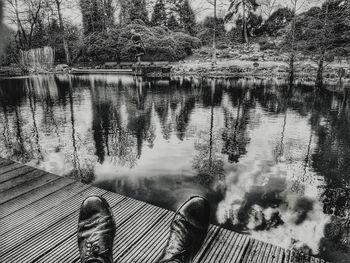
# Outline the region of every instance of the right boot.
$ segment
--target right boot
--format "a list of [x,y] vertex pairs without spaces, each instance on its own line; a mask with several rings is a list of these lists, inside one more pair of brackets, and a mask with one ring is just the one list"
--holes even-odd
[[205,240],[210,222],[210,206],[208,200],[200,196],[192,196],[191,198],[182,204],[175,214],[170,226],[170,232],[165,246],[157,262],[160,263],[191,263]]

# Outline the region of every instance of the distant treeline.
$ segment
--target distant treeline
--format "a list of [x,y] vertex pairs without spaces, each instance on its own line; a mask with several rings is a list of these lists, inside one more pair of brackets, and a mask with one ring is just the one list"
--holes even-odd
[[[330,60],[336,55],[347,56],[350,51],[349,39],[350,33],[350,3],[346,0],[325,0],[321,6],[302,7],[309,1],[289,0],[287,6],[276,6],[273,0],[258,1],[254,0],[227,0],[228,8],[225,16],[210,16],[198,21],[197,10],[193,9],[189,0],[121,0],[117,1],[81,0],[77,3],[66,0],[16,0],[19,5],[14,5],[14,0],[6,0],[8,10],[7,15],[9,20],[19,29],[12,34],[11,41],[6,44],[6,51],[1,60],[2,65],[16,62],[19,48],[25,50],[45,46],[50,46],[54,48],[57,61],[71,63],[79,61],[87,61],[134,60],[135,51],[131,41],[131,30],[134,29],[141,37],[145,44],[147,60],[165,60],[174,61],[182,59],[191,54],[192,50],[204,45],[212,46],[214,37],[218,46],[228,46],[233,44],[259,42],[262,49],[281,49],[289,54],[292,73],[297,53],[302,52],[314,56],[319,65]],[[67,8],[81,11],[82,23],[79,27],[71,22],[69,17],[64,16]],[[307,11],[299,13],[301,7]]]

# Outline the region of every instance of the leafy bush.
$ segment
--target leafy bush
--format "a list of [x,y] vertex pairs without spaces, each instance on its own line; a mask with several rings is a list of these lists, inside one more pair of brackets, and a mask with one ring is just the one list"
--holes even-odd
[[273,42],[266,41],[264,40],[265,41],[260,41],[259,44],[260,46],[260,50],[264,51],[265,50],[269,50],[276,49],[277,47],[275,43]]
[[201,41],[197,38],[181,32],[174,32],[162,27],[148,27],[139,23],[132,23],[120,29],[114,29],[108,32],[93,33],[85,37],[81,48],[83,60],[108,61],[114,60],[129,61],[135,61],[136,48],[131,40],[132,35],[131,31],[134,30],[140,35],[144,43],[146,53],[143,58],[143,60],[157,61],[176,61],[182,59],[191,54],[193,49],[198,49],[201,45]]
[[8,65],[19,62],[18,61],[18,52],[17,46],[15,42],[15,32],[14,32],[6,26],[3,26],[0,30],[1,39],[0,40],[0,65]]
[[[212,45],[213,41],[214,29],[214,25],[215,21],[214,17],[206,17],[203,22],[199,25],[197,37],[201,39],[203,45]],[[217,43],[218,42],[224,42],[226,39],[226,35],[225,37],[226,31],[225,26],[225,22],[223,18],[217,18],[216,21],[216,27],[215,34]]]
[[292,20],[293,16],[293,11],[288,8],[279,8],[279,9],[272,13],[270,17],[266,20],[261,28],[260,33],[264,35],[278,37],[281,33],[281,29],[285,28],[290,22]]

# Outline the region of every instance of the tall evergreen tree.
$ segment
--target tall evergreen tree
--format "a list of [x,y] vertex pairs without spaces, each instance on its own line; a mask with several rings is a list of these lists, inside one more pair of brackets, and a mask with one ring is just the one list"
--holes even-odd
[[279,33],[280,34],[281,34],[280,30],[287,27],[290,23],[293,18],[293,11],[287,7],[283,7],[278,9],[271,14],[264,23],[262,27],[262,33],[269,35],[267,36],[272,36],[277,37]]
[[80,0],[80,7],[82,12],[82,16],[83,24],[84,34],[87,35],[94,32],[100,32],[107,29],[109,27],[114,23],[114,9],[112,5],[112,1],[108,0],[109,1],[91,0]]
[[130,7],[128,11],[130,21],[132,21],[138,19],[142,20],[143,21],[147,24],[149,23],[148,14],[146,2],[145,0],[131,0],[130,3]]
[[192,35],[193,35],[197,32],[195,31],[196,25],[196,19],[195,14],[189,2],[189,0],[185,0],[182,4],[179,10],[180,24],[180,25],[184,31]]
[[151,25],[154,26],[166,26],[167,22],[167,16],[164,2],[162,1],[164,0],[157,0],[156,4],[155,4],[151,20]]
[[179,29],[179,24],[174,14],[171,14],[167,22],[167,26],[170,30],[174,31]]
[[235,14],[239,13],[241,8],[242,20],[242,29],[244,42],[247,43],[249,42],[247,24],[247,15],[249,11],[254,10],[254,12],[259,5],[256,0],[230,0],[231,4],[230,2],[229,10],[226,16],[226,20],[231,20]]
[[123,25],[124,25],[130,22],[129,13],[129,9],[131,5],[131,0],[119,0],[120,7],[119,20],[120,24]]
[[58,19],[60,26],[60,34],[62,38],[63,45],[65,52],[66,62],[69,66],[71,64],[70,51],[69,52],[68,42],[65,35],[65,31],[62,14],[61,8],[62,0],[55,0],[56,7],[58,15]]

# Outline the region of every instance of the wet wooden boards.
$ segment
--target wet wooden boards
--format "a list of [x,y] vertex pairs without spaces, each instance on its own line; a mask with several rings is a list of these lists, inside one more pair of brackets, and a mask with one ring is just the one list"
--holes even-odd
[[[76,236],[78,215],[81,202],[88,196],[94,194],[100,195],[107,199],[113,211],[117,227],[113,250],[115,262],[128,263],[149,263],[156,262],[168,235],[168,229],[174,213],[170,211],[133,199],[65,178],[60,177],[37,169],[0,158],[0,263],[25,262],[80,262]],[[194,260],[195,263],[246,263],[250,262],[277,263],[326,262],[307,255],[299,255],[292,251],[271,245],[234,232],[211,225],[206,239],[201,249]]]

